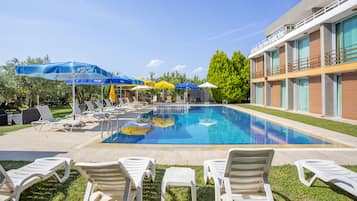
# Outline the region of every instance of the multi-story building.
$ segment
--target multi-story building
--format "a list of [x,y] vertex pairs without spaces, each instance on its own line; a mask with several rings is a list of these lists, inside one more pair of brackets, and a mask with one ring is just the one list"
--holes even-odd
[[266,38],[251,50],[249,57],[251,61],[251,103],[259,105],[275,107],[297,112],[316,114],[323,116],[357,120],[357,0],[302,0],[294,7],[266,28]]

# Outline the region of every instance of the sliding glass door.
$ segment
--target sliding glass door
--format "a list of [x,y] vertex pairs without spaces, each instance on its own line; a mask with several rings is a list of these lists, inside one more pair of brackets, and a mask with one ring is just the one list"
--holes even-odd
[[342,115],[342,75],[336,75],[336,86],[337,84],[336,91],[336,115],[337,117],[341,117]]
[[263,88],[264,84],[262,83],[257,83],[256,86],[256,104],[264,105],[263,104],[263,92],[264,86]]
[[298,108],[297,106],[298,111],[307,112],[309,111],[309,82],[308,78],[303,78],[305,79],[300,79],[297,81],[298,89]]
[[336,47],[338,51],[338,57],[336,62],[339,63],[350,62],[357,61],[357,29],[357,16],[348,19],[340,23],[336,24]]
[[299,40],[298,41],[298,54],[299,70],[301,70],[308,69],[309,65],[309,37],[305,37]]
[[282,108],[286,108],[286,84],[285,80],[282,80],[281,83],[281,106]]

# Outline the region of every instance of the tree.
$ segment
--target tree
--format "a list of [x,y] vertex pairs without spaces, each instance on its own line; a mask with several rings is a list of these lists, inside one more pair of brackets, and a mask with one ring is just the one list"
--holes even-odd
[[236,100],[237,102],[241,102],[247,99],[249,91],[250,71],[250,66],[249,59],[244,56],[240,51],[235,51],[237,52],[234,52],[231,59],[233,67],[233,71],[235,72],[236,82],[232,83],[234,84],[234,88],[236,91]]
[[218,102],[221,102],[222,100],[226,100],[229,102],[241,102],[246,99],[248,94],[249,88],[249,63],[245,56],[240,52],[234,52],[231,59],[222,51],[216,51],[212,57],[210,63],[208,72],[207,79],[210,83],[215,84],[219,89],[212,89],[211,92],[212,97]]

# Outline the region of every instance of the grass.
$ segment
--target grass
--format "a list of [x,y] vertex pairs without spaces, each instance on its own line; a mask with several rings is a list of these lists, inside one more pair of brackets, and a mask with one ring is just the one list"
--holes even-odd
[[310,116],[306,115],[283,111],[275,109],[267,108],[245,104],[241,104],[238,106],[245,108],[257,111],[276,116],[300,122],[311,125],[342,133],[357,137],[357,125],[354,125],[346,123],[339,122],[331,120],[323,119]]
[[[65,106],[63,107],[55,107],[51,108],[52,113],[55,119],[56,118],[60,118],[58,119],[64,118],[64,117],[72,112],[72,110],[69,106]],[[31,127],[31,124],[27,124],[23,125],[19,125],[5,126],[0,126],[0,136],[5,134],[5,133],[14,131],[19,130],[25,128]]]
[[27,124],[25,125],[21,125],[5,126],[0,126],[0,136],[4,135],[5,133],[14,131],[19,130],[25,128],[31,127],[31,124]]
[[71,114],[72,110],[70,106],[61,106],[59,107],[52,107],[51,109],[52,115],[53,113],[54,118],[59,118],[59,119],[63,118],[67,115]]
[[[309,188],[300,183],[297,176],[296,167],[290,165],[280,166],[271,168],[270,181],[275,201],[308,200],[314,201],[325,200],[353,200],[353,197],[335,186],[330,186],[318,180],[313,187]],[[21,201],[37,200],[42,201],[60,201],[64,200],[73,201],[78,201],[82,200],[86,185],[86,181],[80,175],[76,170],[72,170],[69,178],[65,183],[59,184],[54,177],[33,186],[22,193]],[[165,170],[169,166],[159,165],[157,167],[157,175],[154,183],[145,180],[143,189],[145,201],[160,201],[160,195],[161,183]],[[196,180],[198,188],[198,201],[214,201],[214,190],[213,183],[206,185],[203,184],[203,168],[198,166],[189,166],[196,171]],[[171,187],[166,191],[167,199],[165,200],[176,201],[190,200],[190,190],[187,188],[175,188]],[[20,167],[28,163],[20,161],[16,162],[4,161],[0,161],[0,164],[6,169],[11,169]],[[347,168],[357,171],[357,166],[347,166]]]

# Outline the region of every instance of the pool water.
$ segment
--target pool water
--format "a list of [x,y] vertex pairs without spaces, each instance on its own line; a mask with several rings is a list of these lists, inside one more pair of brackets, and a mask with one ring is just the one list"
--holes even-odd
[[121,133],[117,133],[104,140],[103,143],[121,143],[144,144],[209,144],[216,145],[253,144],[257,145],[272,144],[329,144],[328,142],[312,137],[308,135],[251,115],[223,106],[195,106],[190,108],[188,112],[175,114],[157,114],[149,113],[145,115],[152,120],[153,125],[152,130],[145,135],[128,135]]

